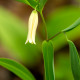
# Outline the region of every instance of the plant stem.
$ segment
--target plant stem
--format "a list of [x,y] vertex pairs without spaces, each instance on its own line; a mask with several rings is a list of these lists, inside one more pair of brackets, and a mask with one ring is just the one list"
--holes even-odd
[[47,40],[48,41],[54,38],[62,32],[59,32]]
[[46,40],[48,41],[52,39],[61,33],[62,32],[59,32],[49,39],[48,40],[47,28],[45,20],[41,11],[40,14],[44,24],[46,36]]
[[68,40],[69,40],[65,32],[63,32],[68,42]]
[[44,24],[46,36],[46,40],[48,40],[47,28],[46,23],[42,12],[41,10],[40,14]]

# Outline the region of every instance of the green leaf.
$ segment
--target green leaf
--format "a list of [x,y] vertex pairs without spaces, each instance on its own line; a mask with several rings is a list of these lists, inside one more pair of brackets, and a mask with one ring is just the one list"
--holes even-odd
[[39,5],[40,11],[42,11],[44,7],[45,3],[46,5],[47,0],[40,0],[40,4]]
[[[33,0],[15,0],[23,3],[24,3],[30,6],[35,9],[38,3],[37,1]],[[38,11],[38,8],[37,9]]]
[[15,0],[17,1],[30,5],[28,1],[26,0]]
[[43,9],[45,4],[46,4],[47,0],[15,0],[23,3],[24,3],[30,6],[35,9],[35,7],[37,11],[42,12]]
[[75,21],[72,25],[67,28],[61,31],[63,32],[67,32],[73,29],[79,25],[80,25],[80,17],[79,19]]
[[32,0],[26,0],[30,3],[31,7],[33,7],[35,9],[38,3],[36,1]]
[[54,80],[54,68],[53,63],[54,65],[53,59],[54,55],[53,57],[53,45],[51,41],[47,42],[48,41],[44,41],[42,45],[43,54],[44,62],[45,72],[45,76],[46,80]]
[[14,73],[15,74],[23,80],[35,80],[34,76],[30,73],[28,69],[27,69],[22,65],[18,63],[15,61],[8,59],[4,58],[0,58],[0,66],[2,66],[7,69]]
[[73,75],[75,80],[80,80],[80,65],[79,56],[76,48],[73,42],[69,40],[68,39],[70,49],[70,53],[71,65]]

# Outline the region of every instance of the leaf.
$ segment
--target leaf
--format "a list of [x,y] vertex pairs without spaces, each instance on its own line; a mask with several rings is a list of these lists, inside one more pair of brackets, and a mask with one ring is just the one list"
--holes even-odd
[[22,65],[18,63],[15,61],[8,59],[4,58],[0,58],[0,66],[2,66],[7,69],[14,73],[15,74],[23,80],[35,80],[34,76],[30,73],[28,69],[27,69]]
[[73,29],[79,25],[80,25],[80,17],[79,19],[75,21],[72,25],[67,28],[61,31],[63,32],[67,32]]
[[[37,1],[33,0],[15,0],[23,3],[24,3],[30,6],[35,9],[38,3]],[[38,11],[38,8],[37,9]]]
[[23,3],[24,3],[30,6],[35,9],[35,7],[37,11],[42,12],[43,9],[45,4],[46,4],[47,0],[15,0]]
[[42,11],[44,7],[45,3],[46,5],[47,0],[40,0],[40,4],[39,5],[40,11]]
[[35,9],[38,3],[36,1],[32,0],[26,0],[30,3],[31,7],[33,7]]
[[30,5],[28,1],[26,0],[15,0],[17,1]]
[[75,80],[80,80],[80,65],[79,56],[76,48],[73,42],[69,40],[68,39],[69,44],[70,52],[71,66],[72,72]]
[[54,55],[53,57],[53,45],[51,41],[47,42],[48,41],[44,41],[42,45],[43,55],[44,61],[45,75],[46,80],[54,80],[54,68],[53,63],[54,65],[53,59]]
[[27,66],[32,66],[36,64],[40,58],[41,56],[40,51],[41,53],[41,49],[40,45],[41,47],[41,42],[40,38],[38,38],[37,34],[36,37],[36,43],[38,44],[34,45],[27,43],[29,44],[25,45],[25,42],[27,38],[27,24],[26,24],[22,21],[20,20],[15,16],[11,13],[5,9],[4,8],[0,8],[0,42],[2,45],[6,50],[9,54],[10,56],[16,59],[21,61],[25,64],[26,62]]

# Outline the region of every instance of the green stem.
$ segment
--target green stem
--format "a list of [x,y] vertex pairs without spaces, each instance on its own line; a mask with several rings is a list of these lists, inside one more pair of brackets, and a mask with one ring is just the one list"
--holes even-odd
[[67,40],[68,42],[69,40],[65,32],[63,32]]
[[48,40],[47,28],[45,20],[42,12],[40,12],[40,14],[44,24],[46,36],[46,40]]
[[59,32],[47,40],[48,41],[54,38],[62,32]]

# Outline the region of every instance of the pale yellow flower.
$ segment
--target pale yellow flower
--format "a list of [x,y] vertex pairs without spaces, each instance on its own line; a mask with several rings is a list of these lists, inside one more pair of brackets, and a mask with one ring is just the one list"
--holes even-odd
[[36,30],[38,25],[38,13],[35,9],[34,12],[33,10],[29,18],[28,27],[28,34],[27,39],[25,44],[28,42],[34,44],[36,44],[35,41]]

